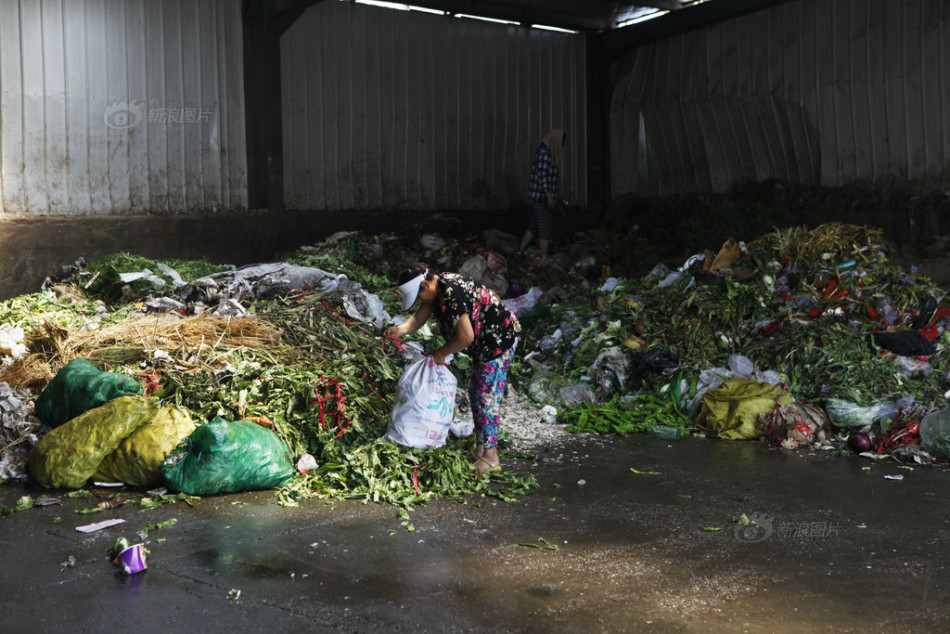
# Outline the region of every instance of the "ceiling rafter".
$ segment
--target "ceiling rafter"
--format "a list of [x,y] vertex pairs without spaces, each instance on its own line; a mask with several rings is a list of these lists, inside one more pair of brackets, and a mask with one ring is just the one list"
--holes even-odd
[[[510,21],[524,25],[539,24],[581,31],[609,31],[617,27],[620,21],[642,9],[653,9],[671,11],[688,7],[694,0],[639,0],[635,3],[606,0],[389,0],[397,3],[444,11],[450,14],[463,14]],[[340,1],[336,0],[244,0],[245,17],[249,19],[258,18],[274,19],[286,14],[297,14],[309,7],[322,1]]]

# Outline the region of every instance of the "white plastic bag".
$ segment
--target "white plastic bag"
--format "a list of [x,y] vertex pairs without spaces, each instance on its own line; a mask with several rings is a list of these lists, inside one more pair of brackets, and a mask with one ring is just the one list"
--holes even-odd
[[406,446],[421,448],[435,448],[443,446],[453,420],[457,380],[448,367],[435,363],[430,356],[408,365],[398,383],[395,401],[384,438]]
[[534,285],[524,294],[518,297],[508,299],[503,301],[504,305],[517,316],[522,316],[534,308],[537,304],[543,294],[542,289]]

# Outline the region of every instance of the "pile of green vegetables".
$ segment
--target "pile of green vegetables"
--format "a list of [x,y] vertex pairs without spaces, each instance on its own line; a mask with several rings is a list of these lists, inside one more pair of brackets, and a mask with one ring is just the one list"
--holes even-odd
[[[281,504],[291,505],[306,497],[342,498],[391,503],[407,508],[436,496],[462,497],[476,492],[510,501],[538,486],[532,477],[522,478],[508,472],[480,475],[465,457],[468,445],[452,437],[444,447],[431,450],[412,449],[382,440],[406,357],[374,326],[348,317],[338,294],[291,289],[252,299],[244,305],[253,316],[276,325],[282,333],[281,345],[266,348],[217,346],[203,352],[200,359],[152,359],[149,367],[116,365],[109,370],[137,375],[144,371],[161,378],[157,396],[189,410],[195,420],[265,418],[298,457],[308,452],[316,458],[318,468],[298,475],[278,493]],[[158,292],[150,281],[122,289],[120,273],[176,270],[186,282],[222,269],[206,263],[152,260],[118,253],[101,259],[76,274],[70,299],[45,293],[0,304],[0,314],[30,313],[31,317],[12,321],[29,330],[51,318],[67,327],[82,327],[84,313],[97,314],[95,306],[109,306],[104,319],[114,322],[128,317],[143,299],[175,288],[168,274],[166,291]],[[399,308],[385,269],[392,266],[379,257],[387,254],[396,261],[397,242],[359,233],[336,234],[323,243],[302,248],[287,261],[348,276],[370,292],[376,292],[394,314]],[[464,357],[456,370],[461,390],[465,389]]]

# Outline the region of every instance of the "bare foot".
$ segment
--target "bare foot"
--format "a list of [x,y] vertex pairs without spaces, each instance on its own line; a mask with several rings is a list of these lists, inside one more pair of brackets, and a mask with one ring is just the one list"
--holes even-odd
[[466,455],[466,457],[470,462],[475,463],[478,459],[482,458],[485,452],[485,448],[484,445],[478,445],[470,450]]
[[483,456],[477,459],[474,463],[475,466],[481,474],[493,472],[501,472],[501,467],[500,462],[490,462],[489,459]]

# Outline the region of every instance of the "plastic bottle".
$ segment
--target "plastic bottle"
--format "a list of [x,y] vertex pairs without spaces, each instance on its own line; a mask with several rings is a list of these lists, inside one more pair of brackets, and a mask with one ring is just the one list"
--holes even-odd
[[673,427],[665,425],[654,425],[647,428],[646,433],[650,436],[660,438],[666,440],[678,440],[684,438],[689,434],[688,430],[681,428]]

